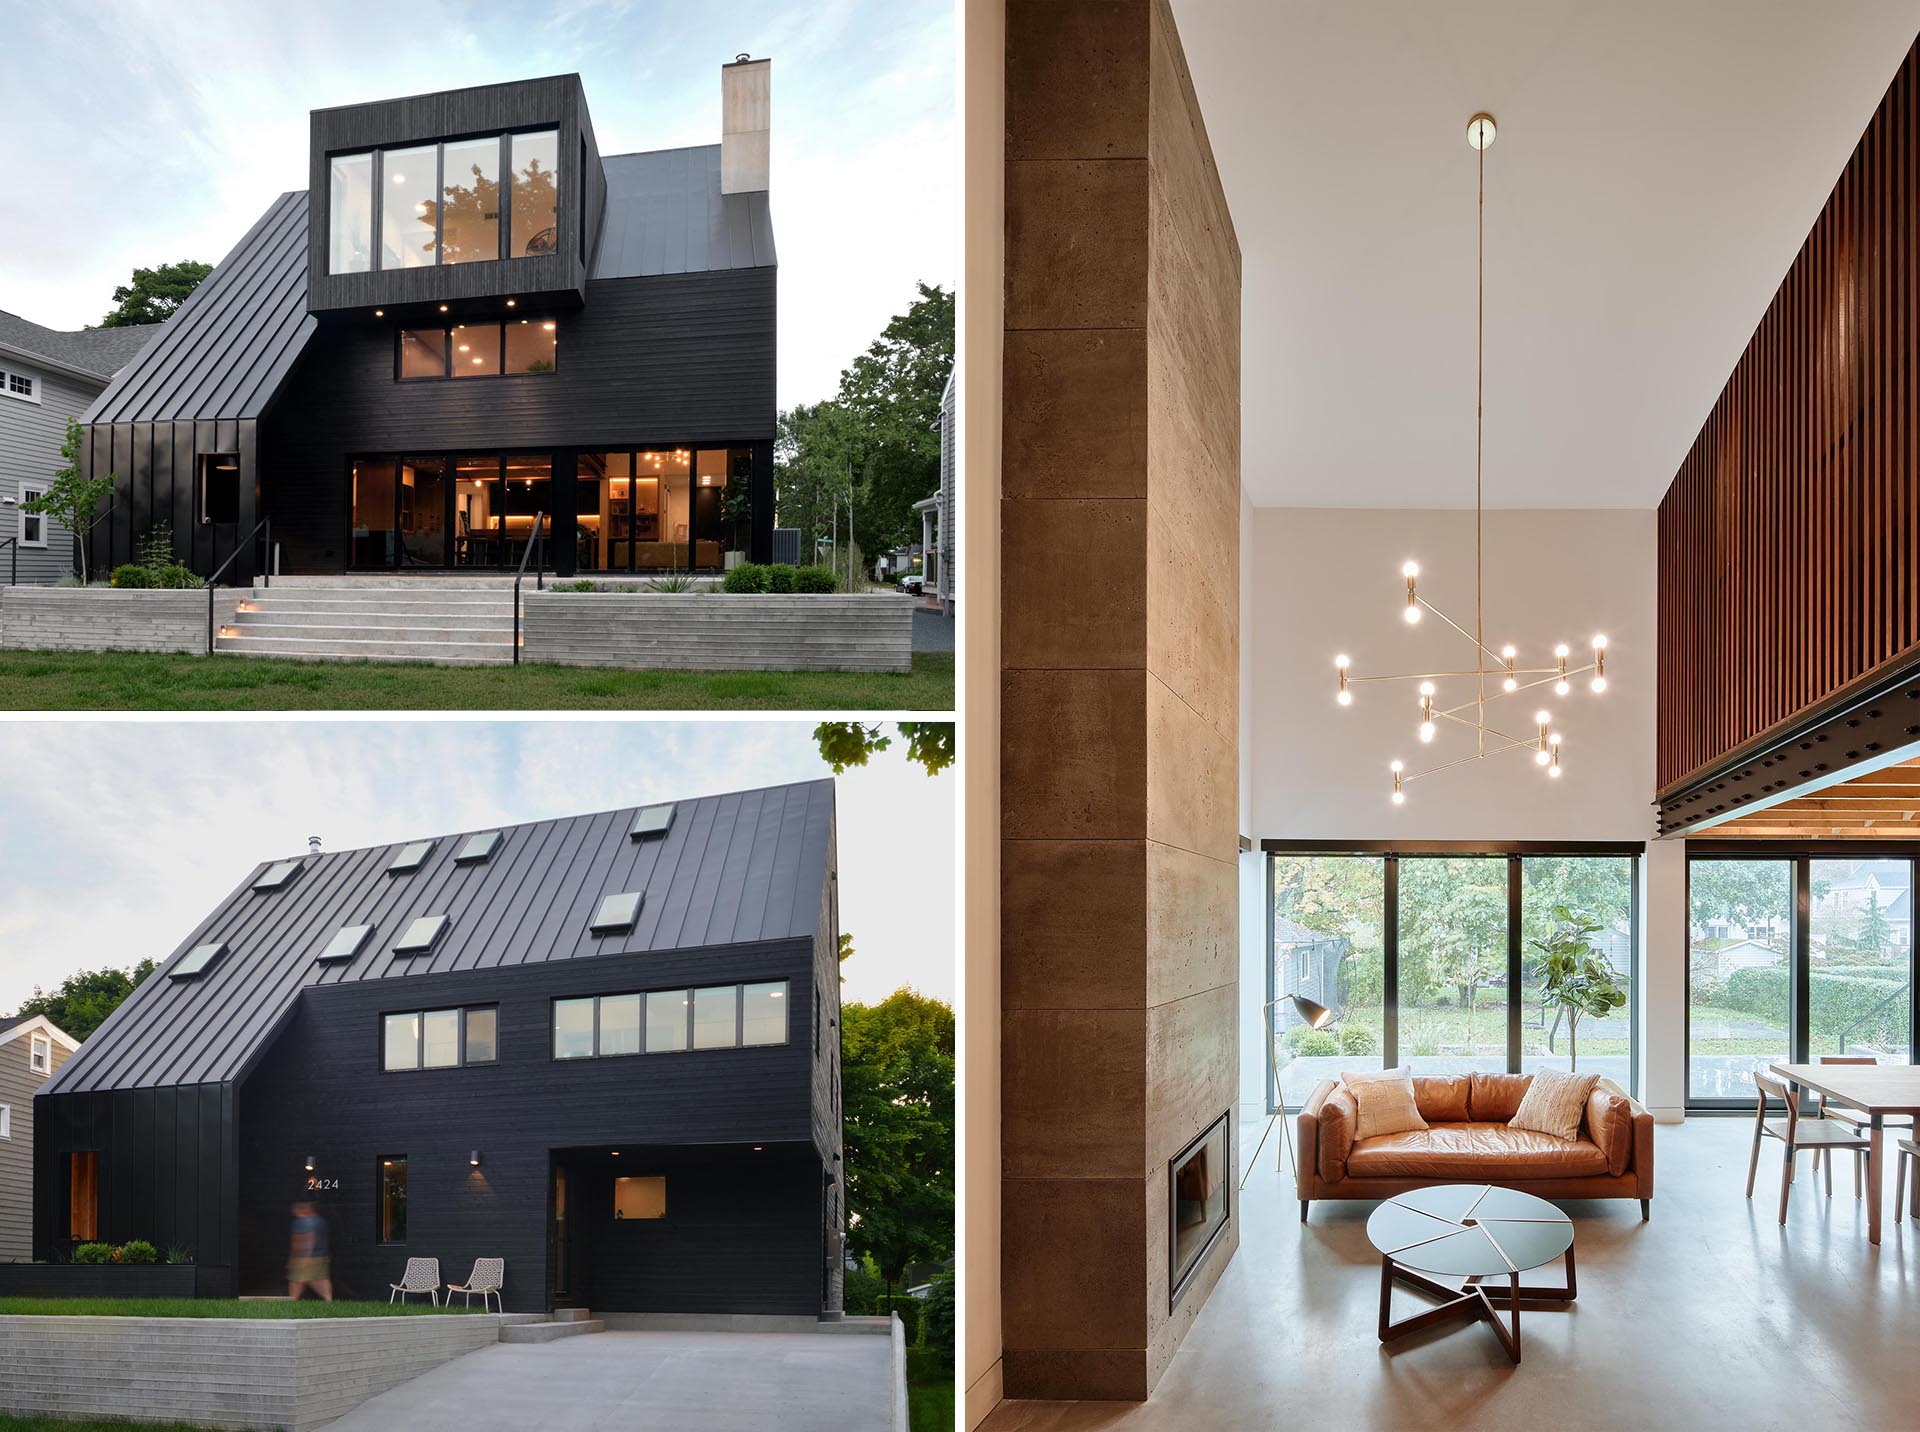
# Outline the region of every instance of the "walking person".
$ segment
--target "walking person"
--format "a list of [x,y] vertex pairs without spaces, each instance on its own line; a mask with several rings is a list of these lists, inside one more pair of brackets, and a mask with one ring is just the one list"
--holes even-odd
[[309,1200],[297,1200],[292,1205],[291,1243],[288,1267],[289,1299],[299,1301],[308,1285],[312,1286],[321,1300],[333,1301],[327,1224]]

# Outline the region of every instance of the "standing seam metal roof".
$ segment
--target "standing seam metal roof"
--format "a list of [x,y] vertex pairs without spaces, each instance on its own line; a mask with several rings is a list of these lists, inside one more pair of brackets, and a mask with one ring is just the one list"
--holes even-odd
[[[456,864],[455,856],[469,831],[439,838],[422,868],[396,877],[384,873],[403,843],[303,857],[301,874],[278,890],[255,892],[251,882],[273,861],[262,862],[74,1054],[44,1092],[61,1093],[227,1081],[239,1077],[266,1046],[305,989],[354,981],[535,964],[613,954],[688,950],[816,935],[832,844],[834,782],[823,780],[677,802],[673,822],[664,836],[635,841],[627,834],[637,807],[506,827],[500,847],[485,863]],[[593,935],[589,923],[605,894],[645,891],[638,920],[630,931]],[[413,918],[446,913],[452,926],[429,956],[396,956],[391,947]],[[315,959],[341,925],[367,923],[377,928],[352,960],[321,964]],[[167,975],[187,949],[216,939],[232,947],[204,976],[175,981]]]
[[602,157],[607,183],[606,210],[591,278],[607,279],[773,266],[776,262],[768,194],[764,191],[728,195],[721,193],[721,146],[713,145]]

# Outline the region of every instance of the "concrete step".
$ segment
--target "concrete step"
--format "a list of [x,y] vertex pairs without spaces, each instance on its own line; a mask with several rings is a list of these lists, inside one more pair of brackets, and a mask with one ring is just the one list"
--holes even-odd
[[296,635],[306,633],[291,628],[319,628],[343,633],[389,631],[419,639],[465,639],[511,641],[512,632],[512,612],[418,614],[391,612],[285,609],[276,606],[237,613],[229,626],[249,632]]
[[555,1309],[551,1316],[553,1321],[560,1322],[586,1321],[591,1319],[593,1315],[590,1309],[585,1307],[566,1307]]
[[[256,583],[256,590],[345,590],[349,591],[375,589],[424,590],[511,590],[516,574],[477,573],[472,574],[414,575],[392,574],[288,576],[274,576],[270,588]],[[530,569],[525,578],[526,586],[535,586],[536,574]],[[546,580],[555,580],[550,570]]]
[[239,656],[266,656],[308,659],[395,661],[421,661],[442,664],[511,664],[512,648],[508,642],[389,640],[355,640],[338,636],[320,638],[221,634],[216,637],[215,654]]
[[559,1321],[501,1326],[498,1339],[504,1343],[547,1343],[564,1338],[594,1334],[605,1330],[605,1322],[598,1319],[584,1319],[572,1321]]
[[267,608],[284,605],[298,607],[348,610],[371,609],[402,610],[510,610],[513,603],[512,592],[448,591],[444,592],[380,589],[361,592],[345,592],[329,590],[283,592],[276,588],[272,593],[257,593],[242,598],[243,605],[253,608]]

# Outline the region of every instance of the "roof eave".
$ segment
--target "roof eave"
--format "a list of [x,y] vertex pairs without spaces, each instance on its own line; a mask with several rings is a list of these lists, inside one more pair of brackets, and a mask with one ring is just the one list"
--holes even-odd
[[104,386],[111,382],[112,375],[81,368],[37,352],[0,341],[0,354],[27,362],[65,376],[77,378]]

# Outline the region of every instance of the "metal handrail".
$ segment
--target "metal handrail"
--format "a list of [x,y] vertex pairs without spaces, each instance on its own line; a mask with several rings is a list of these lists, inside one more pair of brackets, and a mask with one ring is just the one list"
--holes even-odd
[[521,585],[528,559],[538,551],[541,557],[536,566],[537,589],[544,590],[544,529],[546,514],[542,512],[535,515],[532,536],[523,555],[516,574],[513,596],[513,664],[520,664],[521,608]]
[[[227,559],[218,565],[207,580],[208,600],[207,631],[207,654],[212,655],[215,650],[215,592],[220,578],[242,552],[250,550],[253,539],[265,531],[270,569],[273,546],[271,536],[271,517],[262,519],[247,535],[237,543]],[[271,570],[264,572],[264,585],[271,586]]]

